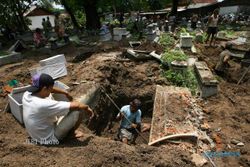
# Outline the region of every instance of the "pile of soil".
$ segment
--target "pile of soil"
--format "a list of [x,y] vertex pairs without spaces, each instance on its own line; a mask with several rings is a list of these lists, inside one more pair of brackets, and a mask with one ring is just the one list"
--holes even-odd
[[[118,123],[111,128],[113,132],[109,133],[102,131],[101,136],[94,135],[90,130],[83,125],[79,128],[86,134],[78,139],[67,139],[61,144],[56,146],[50,147],[35,145],[28,142],[28,136],[25,130],[14,118],[11,113],[2,113],[7,102],[7,97],[0,97],[0,108],[1,112],[0,117],[0,166],[170,166],[195,166],[191,160],[191,155],[195,148],[190,148],[185,144],[172,144],[168,143],[157,147],[150,146],[143,144],[139,137],[137,145],[125,145],[118,141],[112,140],[116,133]],[[53,55],[64,53],[68,62],[67,65],[68,75],[60,80],[69,86],[71,94],[75,97],[80,97],[82,89],[86,89],[82,85],[73,83],[91,82],[101,84],[120,107],[128,104],[133,98],[140,97],[144,106],[142,109],[142,113],[152,114],[152,106],[154,98],[155,87],[157,84],[162,85],[169,85],[168,81],[161,77],[161,70],[158,63],[152,60],[135,62],[121,59],[120,47],[110,49],[103,48],[101,44],[95,52],[89,57],[76,63],[72,63],[72,59],[77,55],[79,49],[72,46],[53,51],[53,53],[48,54],[32,51],[27,51],[23,53],[25,58],[22,64],[18,63],[0,67],[0,82],[4,84],[13,79],[16,79],[26,85],[30,83],[30,77],[28,67],[32,67],[36,65],[38,61]],[[199,105],[203,108],[205,115],[205,120],[210,126],[209,135],[215,134],[221,137],[222,151],[237,152],[241,153],[240,157],[226,157],[213,159],[217,166],[241,166],[246,167],[250,165],[250,146],[249,142],[250,138],[249,129],[250,118],[249,103],[250,99],[249,78],[249,74],[240,86],[236,86],[235,82],[229,82],[220,77],[219,94],[207,99],[201,99]],[[219,49],[213,48],[208,51],[202,46],[200,46],[201,53],[199,58],[210,61],[213,67],[218,59]],[[116,111],[114,106],[109,108],[98,106],[99,112],[111,113]],[[231,143],[232,139],[237,139],[245,144],[241,147]],[[144,48],[152,47],[152,51],[158,49],[158,45],[153,47],[151,43],[147,43]],[[150,122],[150,118],[145,115],[142,120],[145,122]],[[112,106],[108,100],[104,98],[104,102]],[[144,50],[142,47],[137,49]],[[210,166],[209,163],[204,166]],[[159,50],[164,50],[159,47]]]

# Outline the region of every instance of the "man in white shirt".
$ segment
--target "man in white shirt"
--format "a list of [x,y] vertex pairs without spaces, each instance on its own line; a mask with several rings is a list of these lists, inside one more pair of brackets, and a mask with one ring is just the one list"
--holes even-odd
[[215,40],[215,36],[217,33],[218,29],[219,13],[219,9],[215,9],[213,12],[213,13],[208,19],[208,25],[207,34],[207,38],[205,42],[207,43],[210,38],[211,35],[211,38],[209,46],[211,46],[213,41],[214,41],[214,45],[215,43],[214,38]]
[[[94,116],[94,112],[86,105],[78,102],[71,101],[73,102],[56,101],[51,98],[51,93],[60,93],[64,94],[71,100],[73,99],[68,93],[58,89],[54,88],[53,89],[54,81],[50,75],[44,74],[33,76],[32,81],[32,86],[29,90],[24,93],[22,101],[23,105],[23,117],[25,126],[27,131],[31,138],[31,141],[35,143],[48,145],[51,144],[59,144],[59,140],[64,139],[68,134],[72,132],[77,132],[76,130],[81,123],[83,115],[83,111],[89,112],[91,120]],[[65,117],[60,121],[56,121],[56,117],[63,116]],[[79,137],[83,134],[77,133],[74,136]]]

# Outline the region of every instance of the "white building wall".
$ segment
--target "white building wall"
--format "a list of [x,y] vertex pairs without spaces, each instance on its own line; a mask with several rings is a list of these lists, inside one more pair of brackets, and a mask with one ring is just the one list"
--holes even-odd
[[239,9],[239,6],[230,6],[226,7],[221,7],[220,10],[220,14],[224,15],[223,14],[237,13]]
[[54,27],[54,23],[55,17],[54,15],[45,15],[41,16],[28,16],[27,18],[31,20],[31,25],[29,25],[29,27],[31,30],[35,30],[37,28],[42,28],[40,29],[44,28],[42,26],[42,20],[43,18],[47,19],[47,16],[49,16],[52,27]]

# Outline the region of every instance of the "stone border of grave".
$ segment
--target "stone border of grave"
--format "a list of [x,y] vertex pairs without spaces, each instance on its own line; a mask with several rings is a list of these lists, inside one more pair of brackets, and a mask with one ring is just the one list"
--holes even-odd
[[15,51],[9,53],[9,54],[2,56],[0,56],[0,66],[4,65],[18,62],[22,61],[23,55],[22,57],[21,53],[17,52],[13,52]]

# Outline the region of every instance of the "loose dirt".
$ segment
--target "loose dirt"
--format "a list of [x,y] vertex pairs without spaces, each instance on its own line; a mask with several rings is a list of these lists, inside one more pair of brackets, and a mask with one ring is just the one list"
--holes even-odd
[[[98,122],[100,127],[102,123],[107,125],[99,129],[98,136],[94,134],[94,130],[90,130],[83,125],[79,128],[86,134],[81,138],[77,139],[69,139],[57,146],[50,147],[34,145],[28,142],[28,136],[25,130],[14,118],[10,113],[2,113],[7,102],[7,97],[0,97],[0,143],[0,166],[170,166],[195,166],[191,161],[191,155],[194,148],[190,148],[187,144],[165,144],[157,147],[149,146],[143,143],[139,136],[136,145],[126,145],[114,140],[117,131],[118,123],[115,123],[108,128],[109,121],[103,122]],[[134,98],[140,98],[143,104],[142,112],[144,113],[143,122],[149,123],[151,119],[154,96],[156,84],[163,85],[171,85],[161,75],[160,65],[154,60],[135,62],[124,58],[121,51],[124,49],[115,43],[105,43],[97,46],[93,49],[94,53],[86,58],[74,63],[72,61],[76,55],[85,50],[84,47],[77,48],[71,45],[59,50],[56,50],[48,54],[35,51],[23,51],[25,57],[23,62],[0,67],[0,81],[1,85],[5,85],[9,80],[16,79],[26,86],[30,81],[29,68],[33,67],[37,64],[39,60],[58,54],[64,53],[67,60],[67,65],[68,75],[60,80],[69,86],[71,94],[75,97],[80,96],[82,91],[85,89],[81,83],[88,82],[98,83],[105,87],[106,92],[115,100],[119,107],[126,105]],[[240,157],[221,157],[213,159],[217,166],[243,166],[245,167],[250,165],[250,147],[249,143],[250,139],[250,119],[250,103],[249,74],[243,81],[242,85],[236,86],[236,82],[240,77],[241,70],[238,66],[237,62],[232,61],[231,74],[230,72],[231,80],[219,78],[219,92],[216,96],[206,99],[200,99],[199,104],[202,108],[206,116],[205,119],[210,126],[209,135],[217,134],[221,139],[222,151],[239,152],[241,153]],[[214,67],[219,58],[220,48],[211,48],[207,49],[203,45],[199,45],[200,54],[199,59],[209,62],[209,67]],[[112,114],[106,118],[113,118],[118,112],[112,104],[107,99],[103,98],[103,102],[98,105],[95,109],[106,114]],[[232,139],[237,139],[244,143],[244,147],[239,147],[231,143]],[[147,131],[143,136],[146,137],[149,135]],[[209,163],[204,166],[211,166]],[[74,84],[76,82],[81,84]]]

